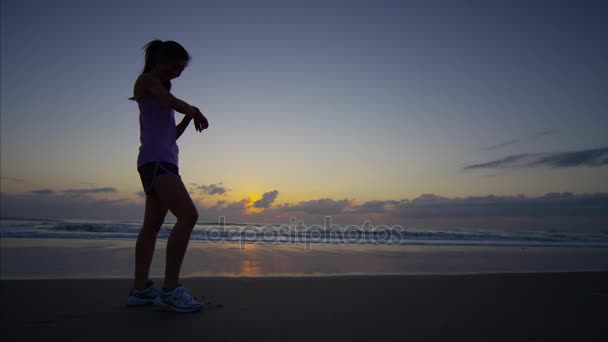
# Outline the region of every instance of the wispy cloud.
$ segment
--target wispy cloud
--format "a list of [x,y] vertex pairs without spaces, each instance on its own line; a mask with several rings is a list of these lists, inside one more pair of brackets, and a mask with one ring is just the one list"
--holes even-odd
[[493,150],[512,145],[516,143],[520,141],[518,140],[508,140],[510,141],[503,142],[486,148],[486,150]]
[[0,179],[3,180],[15,182],[24,182],[24,179],[14,177],[2,176]]
[[499,143],[485,148],[485,150],[494,150],[502,148],[508,146],[516,144],[522,142],[534,140],[544,136],[549,135],[555,133],[555,130],[546,130],[542,131],[536,132],[527,137],[520,139],[514,139]]
[[481,169],[490,168],[511,167],[520,166],[524,165],[523,161],[527,158],[530,158],[530,154],[519,154],[517,155],[513,155],[505,157],[501,159],[483,163],[470,165],[464,167],[464,170]]
[[550,129],[551,130],[547,130],[541,131],[536,133],[531,136],[533,138],[538,138],[547,135],[556,133],[556,130]]
[[580,151],[557,153],[548,154],[541,156],[529,166],[543,166],[545,165],[553,167],[591,166],[596,167],[606,165],[608,164],[608,147],[604,148],[584,150]]
[[483,163],[465,166],[463,170],[469,170],[495,168],[513,168],[536,167],[550,167],[554,168],[573,167],[585,166],[594,167],[598,167],[608,165],[608,147],[605,148],[591,149],[577,151],[550,153],[527,153],[508,156],[503,158]]
[[70,194],[80,194],[101,193],[113,193],[118,192],[116,188],[109,187],[106,187],[102,188],[82,189],[70,189],[62,190],[63,193]]
[[42,189],[40,190],[34,190],[33,189],[32,194],[45,195],[52,195],[56,193],[53,190],[49,189]]
[[[56,191],[51,189],[45,189],[35,190],[31,191],[32,194],[43,195],[57,195],[61,194],[68,195],[83,195],[97,193],[116,193],[118,189],[110,187],[106,187],[104,188],[80,189],[70,189],[60,190]],[[135,193],[145,197],[145,195],[142,191],[141,194]]]

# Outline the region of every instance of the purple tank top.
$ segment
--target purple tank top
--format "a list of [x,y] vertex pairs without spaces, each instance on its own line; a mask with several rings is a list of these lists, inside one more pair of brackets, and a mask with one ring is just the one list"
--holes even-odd
[[178,159],[179,149],[176,140],[176,128],[174,114],[174,110],[169,106],[165,104],[157,98],[145,98],[137,101],[140,111],[139,121],[140,123],[140,144],[137,165],[138,168],[147,162],[158,161],[170,162],[178,166]]

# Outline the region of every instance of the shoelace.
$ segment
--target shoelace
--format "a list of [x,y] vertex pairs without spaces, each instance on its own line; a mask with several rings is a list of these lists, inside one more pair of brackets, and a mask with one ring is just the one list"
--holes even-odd
[[191,292],[187,289],[183,287],[181,287],[177,289],[175,294],[177,297],[176,299],[184,305],[194,305],[198,301],[198,298],[193,297]]
[[193,298],[192,293],[186,288],[182,286],[180,286],[175,289],[175,293],[178,297],[178,298],[182,297],[183,293],[187,294],[184,297],[185,301],[188,302],[192,300]]

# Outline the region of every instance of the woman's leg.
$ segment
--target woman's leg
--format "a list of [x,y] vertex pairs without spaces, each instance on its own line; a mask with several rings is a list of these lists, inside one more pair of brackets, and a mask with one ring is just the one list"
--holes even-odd
[[177,221],[170,234],[168,239],[166,253],[166,264],[164,286],[165,289],[172,289],[176,287],[179,281],[179,275],[181,266],[192,231],[198,219],[198,212],[187,190],[180,177],[170,174],[165,174],[156,178],[154,184],[154,188],[160,199],[162,204],[170,210],[176,217]]
[[156,194],[148,194],[146,198],[144,222],[139,234],[136,244],[135,267],[135,273],[134,288],[141,290],[147,286],[148,277],[151,261],[153,257],[157,235],[164,221],[166,215],[168,211],[167,207],[163,206],[159,198]]

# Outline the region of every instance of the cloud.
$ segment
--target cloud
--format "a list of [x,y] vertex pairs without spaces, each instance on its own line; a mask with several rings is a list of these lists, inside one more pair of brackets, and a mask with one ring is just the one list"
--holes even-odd
[[203,193],[210,195],[216,195],[214,194],[222,195],[226,193],[226,191],[231,191],[220,184],[222,184],[221,182],[217,184],[203,185],[198,186],[198,189],[200,189],[202,194]]
[[478,217],[497,216],[515,217],[528,216],[544,217],[553,216],[571,216],[608,217],[608,193],[584,194],[575,194],[568,192],[562,193],[548,193],[539,197],[489,195],[485,196],[472,196],[464,198],[449,198],[432,195],[423,195],[411,201],[403,200],[398,204],[384,211],[399,217],[447,217],[470,216]]
[[[118,189],[114,188],[107,187],[105,188],[81,189],[69,189],[56,191],[51,189],[34,190],[30,193],[38,195],[58,195],[61,193],[69,195],[84,195],[96,193],[116,193]],[[145,198],[145,195],[143,191],[135,193]]]
[[143,219],[144,209],[142,205],[131,201],[125,198],[113,199],[99,199],[93,198],[87,195],[81,196],[74,196],[71,194],[66,194],[48,189],[42,189],[32,193],[18,194],[1,194],[0,206],[3,217],[28,217],[51,218],[96,219]]
[[[608,193],[580,194],[565,193],[548,193],[539,197],[489,195],[451,198],[432,194],[424,194],[412,199],[386,200],[372,200],[359,204],[350,199],[337,200],[326,198],[276,205],[260,213],[244,215],[237,218],[243,222],[287,222],[293,217],[308,223],[324,223],[324,216],[330,216],[335,224],[360,224],[371,219],[375,224],[423,227],[426,226],[448,228],[476,227],[482,229],[558,229],[563,228],[579,230],[592,229],[607,230],[608,224]],[[227,217],[236,218],[231,212]]]
[[13,177],[1,176],[3,177],[0,177],[1,180],[5,180],[15,182],[24,182],[24,179]]
[[257,201],[253,203],[253,206],[257,208],[269,208],[270,206],[275,200],[278,195],[279,192],[276,190],[272,190],[274,191],[267,192],[263,194],[262,199],[258,200]]
[[550,167],[554,168],[586,166],[593,167],[600,167],[608,164],[608,147],[605,148],[591,149],[567,152],[547,153],[538,153],[534,154],[528,153],[513,155],[500,159],[484,163],[470,165],[464,167],[464,170],[468,170],[494,168],[512,168],[535,167]]
[[32,194],[45,195],[52,195],[56,193],[53,190],[49,189],[42,189],[40,190],[34,190],[33,189]]
[[[245,198],[238,201],[234,201],[223,207],[221,208],[231,210],[235,209],[239,210],[243,210],[247,208],[247,204],[251,202],[250,198]],[[224,204],[224,202],[221,203]]]
[[399,204],[403,204],[406,203],[406,204],[410,203],[413,205],[423,206],[428,205],[435,205],[441,203],[446,203],[444,202],[451,200],[448,198],[444,197],[433,194],[423,194],[418,197],[412,200],[411,202],[407,201],[403,201]]
[[528,154],[519,154],[517,155],[513,155],[500,159],[489,162],[479,164],[475,164],[464,167],[464,170],[478,169],[491,168],[510,167],[514,167],[516,162],[521,164],[517,166],[522,166],[524,165],[523,161],[531,155]]
[[596,167],[606,165],[608,164],[608,147],[604,148],[594,149],[571,152],[554,153],[541,156],[529,166],[538,166],[547,165],[553,167],[564,167],[581,166],[583,165]]
[[377,214],[386,213],[386,207],[390,205],[398,205],[400,201],[392,200],[374,200],[368,201],[363,203],[362,205],[358,206],[351,211],[354,213],[358,213],[363,214],[367,213],[372,214]]
[[276,217],[274,210],[271,206],[277,198],[279,190],[273,190],[263,194],[261,199],[255,200],[251,197],[247,197],[237,201],[218,200],[214,202],[209,200],[204,197],[193,198],[195,204],[200,207],[200,219],[209,222],[217,222],[219,216],[223,216],[234,222],[253,222],[251,221],[260,222],[267,220],[271,220]]
[[553,134],[557,131],[556,130],[550,129],[548,130],[546,130],[538,132],[532,135],[530,138],[537,138],[551,134]]
[[[200,222],[218,222],[219,216],[224,216],[228,222],[250,223],[254,222],[289,223],[292,216],[309,224],[323,223],[324,217],[330,215],[334,224],[361,224],[367,220],[373,220],[373,224],[429,227],[468,227],[514,229],[555,229],[567,227],[575,230],[591,228],[606,231],[608,224],[608,193],[582,194],[564,193],[550,193],[537,197],[488,195],[450,198],[431,194],[424,194],[412,199],[371,200],[358,204],[355,200],[323,198],[278,205],[272,205],[269,200],[274,194],[274,189],[267,196],[269,207],[261,211],[247,211],[253,204],[252,198],[244,198],[239,201],[218,200],[209,206],[199,202],[194,202],[199,208]],[[39,189],[31,193],[17,194],[0,193],[0,207],[2,217],[91,218],[102,218],[143,220],[144,204],[123,198],[115,199],[100,199],[87,195],[78,196],[48,189]],[[169,221],[173,220],[173,215],[168,216]]]
[[547,130],[536,132],[525,138],[521,139],[514,139],[510,140],[494,145],[485,148],[485,150],[493,150],[498,149],[515,144],[521,142],[529,141],[534,140],[547,135],[555,133],[555,130],[550,129],[552,130]]
[[[219,217],[222,216],[226,218],[227,222],[237,222],[248,223],[252,220],[251,215],[247,210],[253,201],[249,197],[236,201],[218,200],[214,203],[208,204],[198,199],[194,199],[195,204],[200,208],[199,213],[199,222],[219,222]],[[260,214],[265,217],[264,211]]]
[[106,188],[102,188],[82,189],[70,189],[62,190],[63,193],[70,194],[80,194],[101,193],[113,193],[117,192],[117,188],[108,187],[104,187]]
[[323,198],[321,199],[305,201],[298,202],[297,204],[289,204],[289,203],[281,205],[276,209],[283,211],[300,211],[311,214],[317,214],[326,215],[343,213],[346,209],[352,205],[351,201],[347,199],[339,200],[335,200],[328,198]]
[[486,148],[486,150],[493,150],[501,148],[507,146],[512,145],[520,141],[518,140],[511,140],[491,146]]

